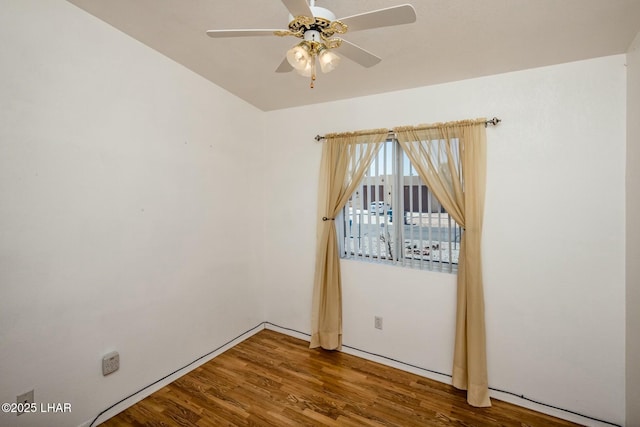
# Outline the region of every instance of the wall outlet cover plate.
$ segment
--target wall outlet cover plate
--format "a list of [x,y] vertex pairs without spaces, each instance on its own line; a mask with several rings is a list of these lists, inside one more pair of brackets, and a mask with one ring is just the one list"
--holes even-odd
[[102,360],[102,372],[104,376],[111,374],[119,369],[119,353],[115,351],[105,355]]

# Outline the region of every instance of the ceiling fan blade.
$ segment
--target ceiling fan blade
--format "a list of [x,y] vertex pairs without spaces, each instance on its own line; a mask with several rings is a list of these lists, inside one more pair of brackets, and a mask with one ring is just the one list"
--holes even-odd
[[275,31],[283,31],[279,29],[231,29],[229,30],[210,30],[206,31],[207,35],[213,38],[245,37],[262,36],[273,36]]
[[342,23],[346,24],[349,32],[357,31],[381,27],[398,25],[412,23],[416,21],[416,12],[412,5],[407,4],[381,9],[354,15],[339,19]]
[[282,2],[288,10],[293,17],[303,16],[312,17],[314,16],[306,0],[282,0]]
[[286,57],[285,57],[281,63],[275,71],[277,73],[284,73],[289,72],[293,70],[293,68],[288,61]]
[[342,42],[339,48],[336,50],[341,54],[355,62],[363,66],[368,68],[373,66],[377,64],[381,61],[381,58],[362,48],[352,43],[342,39]]

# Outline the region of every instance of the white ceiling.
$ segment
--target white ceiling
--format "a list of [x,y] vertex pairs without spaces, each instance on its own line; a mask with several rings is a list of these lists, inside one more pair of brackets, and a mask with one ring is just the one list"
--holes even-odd
[[300,40],[292,37],[257,37],[213,40],[204,33],[209,29],[250,28],[287,28],[288,12],[280,0],[68,0],[264,111],[404,89],[626,52],[640,28],[640,0],[317,0],[315,5],[331,9],[338,18],[406,3],[412,3],[417,13],[417,23],[344,34],[344,38],[374,53],[384,60],[373,68],[364,68],[346,59],[330,74],[319,73],[315,89],[309,89],[309,80],[294,73],[275,73],[287,50]]

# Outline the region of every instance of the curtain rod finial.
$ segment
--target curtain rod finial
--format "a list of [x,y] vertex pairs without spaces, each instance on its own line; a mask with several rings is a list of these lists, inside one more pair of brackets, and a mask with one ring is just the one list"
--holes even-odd
[[496,117],[494,117],[490,120],[487,120],[485,123],[485,127],[486,127],[490,124],[495,126],[502,121],[502,120]]
[[317,135],[313,138],[318,142],[319,142],[324,139],[325,139],[324,137],[320,135]]

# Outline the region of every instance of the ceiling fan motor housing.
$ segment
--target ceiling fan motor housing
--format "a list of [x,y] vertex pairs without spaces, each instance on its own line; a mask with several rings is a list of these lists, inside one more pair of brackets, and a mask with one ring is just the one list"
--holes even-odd
[[[317,18],[321,18],[325,19],[329,21],[333,21],[336,19],[336,15],[332,12],[329,10],[325,8],[313,6],[310,6],[310,10],[312,11],[313,17]],[[289,15],[289,21],[291,21],[296,18],[290,14]]]
[[288,26],[290,32],[281,35],[294,35],[303,39],[308,42],[315,42],[322,43],[323,40],[329,42],[326,48],[331,48],[339,46],[339,42],[335,41],[333,43],[328,39],[337,33],[343,34],[347,31],[347,27],[335,18],[335,14],[327,9],[319,7],[311,6],[312,16],[298,16],[294,17],[289,13],[290,21]]
[[320,42],[322,41],[321,36],[319,31],[315,30],[308,30],[304,32],[304,36],[303,37],[305,41],[309,41]]

